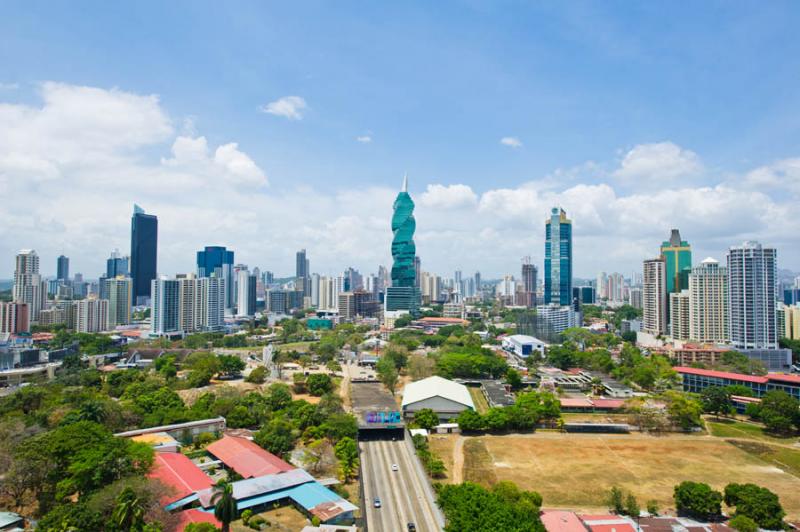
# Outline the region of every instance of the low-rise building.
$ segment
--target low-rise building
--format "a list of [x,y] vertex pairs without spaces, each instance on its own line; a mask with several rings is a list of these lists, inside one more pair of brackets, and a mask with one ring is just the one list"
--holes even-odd
[[546,345],[543,341],[533,336],[517,334],[505,337],[502,341],[502,346],[504,350],[511,352],[520,357],[526,358],[536,352],[540,357],[544,357]]
[[403,392],[402,407],[403,415],[411,417],[421,409],[431,409],[442,419],[449,419],[457,417],[459,413],[467,409],[476,410],[468,389],[465,385],[437,376],[433,376],[422,380],[410,383],[406,386]]

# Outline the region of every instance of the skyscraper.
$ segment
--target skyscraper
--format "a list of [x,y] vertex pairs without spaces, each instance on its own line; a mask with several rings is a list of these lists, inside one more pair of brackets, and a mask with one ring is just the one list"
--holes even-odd
[[403,185],[395,200],[393,207],[394,212],[391,224],[393,235],[391,250],[393,258],[393,264],[391,272],[392,286],[386,289],[385,296],[385,311],[406,310],[416,315],[419,307],[419,291],[415,264],[416,250],[413,238],[416,226],[415,220],[413,215],[414,203],[407,191],[408,180],[406,176],[403,181]]
[[151,291],[152,295],[151,304],[151,326],[152,334],[161,336],[166,334],[175,333],[180,331],[180,281],[176,279],[170,279],[163,276],[151,281]]
[[133,282],[133,300],[136,305],[144,305],[151,296],[151,282],[156,278],[157,268],[157,247],[158,225],[157,216],[149,215],[138,205],[134,205],[134,211],[132,217],[130,265],[130,271]]
[[114,278],[102,280],[105,285],[103,292],[106,296],[108,300],[108,325],[113,328],[119,325],[126,325],[130,323],[131,319],[132,293],[132,279],[121,275]]
[[551,211],[551,217],[546,221],[545,236],[545,291],[544,296],[545,304],[555,303],[561,305],[572,305],[572,222],[567,218],[564,210],[555,206]]
[[758,242],[746,242],[741,245],[730,247],[727,255],[728,277],[728,328],[731,342],[736,349],[776,349],[778,345],[776,305],[776,280],[777,270],[775,249],[764,247]]
[[526,256],[523,260],[521,273],[524,296],[525,300],[524,302],[525,306],[532,308],[536,306],[537,272],[536,266],[531,262],[531,258]]
[[47,291],[46,283],[42,280],[39,271],[39,257],[35,250],[21,250],[16,257],[13,293],[13,302],[28,303],[28,318],[32,324],[38,321],[39,313],[46,301]]
[[700,265],[692,268],[689,278],[689,294],[690,298],[689,307],[689,339],[705,343],[720,343],[728,341],[728,333],[727,271],[726,267],[720,267],[718,261],[708,257]]
[[233,270],[234,260],[234,252],[226,249],[224,246],[206,246],[203,251],[197,251],[197,275],[202,278],[215,276],[223,281],[225,294],[224,299],[225,309],[231,314],[234,306],[234,274]]
[[111,279],[115,278],[120,275],[125,276],[129,276],[130,274],[129,264],[130,260],[128,256],[120,256],[119,250],[115,249],[107,260],[106,278]]
[[671,337],[675,340],[685,341],[690,339],[690,295],[689,290],[682,290],[679,292],[669,294],[669,298],[670,314],[672,318],[671,327]]
[[296,253],[296,290],[302,291],[304,296],[310,296],[310,262],[307,256],[305,249],[302,249]]
[[657,336],[667,333],[667,299],[665,277],[665,262],[662,256],[655,259],[644,260],[642,293],[643,313],[643,332]]
[[672,229],[670,239],[662,243],[660,250],[661,254],[665,261],[666,273],[666,286],[667,294],[676,293],[688,288],[688,278],[692,265],[691,247],[687,241],[682,241],[679,229]]
[[69,258],[61,254],[57,259],[57,281],[65,281],[69,280]]
[[256,301],[256,277],[245,269],[238,272],[237,291],[238,289],[237,306],[237,316],[242,317],[251,317],[255,315]]

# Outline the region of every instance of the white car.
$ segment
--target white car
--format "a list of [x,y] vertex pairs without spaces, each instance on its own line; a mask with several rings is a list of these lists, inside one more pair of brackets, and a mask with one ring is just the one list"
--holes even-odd
[[391,470],[394,471],[398,471],[399,469],[398,465],[396,464],[392,464],[391,466]]

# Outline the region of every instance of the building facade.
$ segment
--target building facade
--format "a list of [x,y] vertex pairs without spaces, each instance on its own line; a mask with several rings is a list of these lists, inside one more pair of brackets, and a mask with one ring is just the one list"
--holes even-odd
[[727,269],[719,266],[719,262],[711,258],[707,258],[698,266],[692,268],[689,278],[689,338],[694,341],[705,343],[722,343],[728,341],[728,330]]
[[408,182],[406,177],[393,205],[392,229],[393,235],[391,250],[393,259],[393,264],[391,272],[391,286],[386,288],[384,309],[388,311],[407,310],[413,315],[418,314],[419,304],[419,292],[417,270],[415,263],[416,251],[414,239],[416,224],[413,214],[414,208],[414,203],[408,192]]
[[70,279],[69,274],[69,258],[61,254],[57,259],[57,277],[56,275],[58,281],[67,281]]
[[151,282],[156,279],[157,265],[157,251],[158,221],[156,216],[147,214],[138,205],[134,205],[134,211],[131,224],[131,238],[130,271],[133,282],[133,300],[135,305],[144,305],[151,296]]
[[775,249],[766,247],[757,242],[746,242],[741,245],[730,247],[727,257],[728,281],[728,327],[731,344],[738,349],[776,349],[778,345],[776,303],[776,280],[777,270]]
[[251,317],[255,315],[256,305],[256,277],[246,270],[241,270],[238,272],[237,287],[238,294],[237,299],[237,317]]
[[544,304],[572,305],[572,222],[568,219],[564,210],[556,207],[552,209],[550,218],[546,222],[545,232],[544,291]]
[[90,298],[79,301],[73,302],[75,325],[75,331],[82,333],[94,333],[108,330],[108,321],[109,309],[108,300]]
[[643,332],[656,336],[667,333],[667,301],[665,280],[666,274],[664,258],[660,257],[655,259],[644,260],[643,271],[642,302],[643,314]]
[[690,339],[690,295],[689,290],[681,290],[680,292],[669,294],[671,323],[671,337],[675,340],[685,341]]
[[39,312],[45,306],[47,294],[46,282],[42,280],[39,270],[40,264],[39,257],[35,250],[21,250],[16,257],[12,298],[14,302],[26,303],[28,307],[28,318],[32,324],[38,322]]
[[198,277],[203,278],[214,276],[222,281],[224,285],[225,296],[224,299],[225,309],[231,313],[234,306],[234,275],[233,271],[234,259],[234,252],[223,246],[206,246],[203,251],[197,251],[197,273]]
[[121,325],[128,325],[131,321],[132,293],[133,282],[131,278],[120,275],[111,279],[105,279],[103,282],[105,286],[103,291],[107,298],[108,302],[109,312],[108,325],[112,328]]
[[28,311],[29,307],[27,303],[19,302],[0,302],[0,333],[20,334],[30,332],[30,323]]

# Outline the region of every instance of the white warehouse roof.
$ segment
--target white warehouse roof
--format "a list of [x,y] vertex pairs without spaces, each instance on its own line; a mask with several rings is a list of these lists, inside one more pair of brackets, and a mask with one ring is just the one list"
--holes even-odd
[[404,390],[402,404],[403,410],[408,405],[438,396],[469,407],[475,409],[470,393],[465,385],[437,376],[432,376],[406,385]]
[[521,344],[546,344],[542,341],[535,337],[527,335],[518,334],[516,335],[512,335],[505,338],[511,341]]

